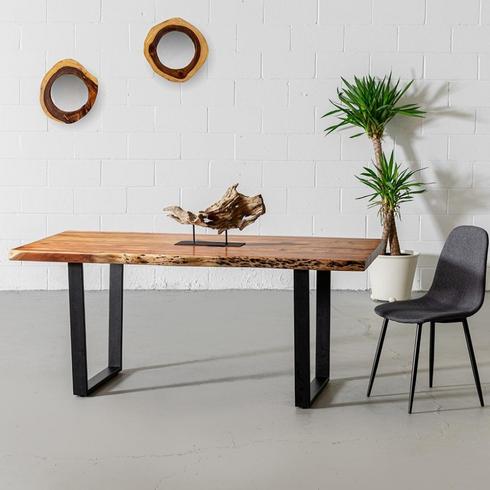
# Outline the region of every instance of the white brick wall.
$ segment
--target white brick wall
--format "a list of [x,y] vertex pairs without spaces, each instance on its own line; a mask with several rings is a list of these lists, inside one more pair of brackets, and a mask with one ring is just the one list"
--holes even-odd
[[[188,0],[17,0],[3,3],[0,14],[0,289],[66,288],[66,270],[61,265],[8,263],[7,251],[15,245],[66,229],[157,231],[177,231],[183,228],[162,215],[161,208],[172,203],[201,208],[219,196],[230,183],[239,182],[244,193],[262,192],[269,212],[246,233],[334,236],[379,236],[380,228],[376,213],[356,198],[364,192],[353,176],[373,155],[366,138],[350,139],[346,133],[324,137],[322,133],[329,121],[322,119],[342,76],[388,73],[417,80],[409,97],[425,106],[430,113],[425,121],[393,121],[384,145],[389,151],[395,143],[399,158],[413,168],[426,167],[425,179],[434,183],[428,193],[404,208],[399,230],[402,246],[422,252],[415,287],[429,286],[436,259],[448,230],[459,224],[473,223],[490,229],[490,0],[482,0]],[[209,60],[189,83],[174,84],[154,75],[142,54],[143,41],[150,26],[173,16],[180,16],[199,26],[210,45]],[[77,124],[66,126],[46,119],[38,103],[40,79],[53,63],[64,57],[75,57],[100,79],[99,97],[91,113]],[[142,267],[128,269],[127,286],[135,288],[291,287],[291,273],[275,271],[184,269]],[[367,274],[334,274],[334,286],[341,288],[367,288]],[[107,272],[101,266],[89,266],[86,285],[95,289],[107,286]]]

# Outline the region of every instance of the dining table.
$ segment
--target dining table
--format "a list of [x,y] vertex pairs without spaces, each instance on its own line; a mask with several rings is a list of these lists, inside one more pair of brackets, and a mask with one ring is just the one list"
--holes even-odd
[[[365,271],[383,248],[381,239],[332,237],[264,236],[240,235],[240,243],[236,243],[233,236],[220,246],[210,242],[210,235],[201,235],[189,242],[186,234],[162,233],[90,231],[65,231],[15,248],[10,251],[10,259],[16,261],[59,262],[68,264],[68,284],[73,394],[85,398],[122,371],[123,341],[123,265],[195,267],[256,268],[292,270],[293,279],[294,371],[295,407],[308,408],[327,385],[330,377],[331,299],[331,272]],[[88,378],[84,276],[84,264],[107,264],[109,268],[109,295],[108,358],[107,367],[92,377]],[[310,270],[316,274],[315,345],[314,376],[310,374]]]

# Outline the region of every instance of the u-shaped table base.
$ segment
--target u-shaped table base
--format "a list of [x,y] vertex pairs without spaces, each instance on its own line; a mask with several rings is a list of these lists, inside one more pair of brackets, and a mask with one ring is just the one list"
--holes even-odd
[[[317,271],[316,341],[315,377],[311,381],[310,368],[310,303],[309,270],[294,270],[294,352],[295,374],[295,406],[308,409],[328,382],[330,374],[330,296],[331,278],[330,271]],[[71,335],[73,394],[80,396],[88,396],[122,370],[123,287],[123,264],[110,264],[109,315],[109,338],[108,367],[91,378],[88,379],[83,267],[83,263],[68,263]]]

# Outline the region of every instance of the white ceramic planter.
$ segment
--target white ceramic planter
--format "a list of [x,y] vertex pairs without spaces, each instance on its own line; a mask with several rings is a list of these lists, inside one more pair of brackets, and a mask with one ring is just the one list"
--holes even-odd
[[403,255],[397,256],[379,255],[368,268],[371,286],[371,300],[392,301],[406,300],[411,298],[412,287],[419,253],[409,250],[402,250]]

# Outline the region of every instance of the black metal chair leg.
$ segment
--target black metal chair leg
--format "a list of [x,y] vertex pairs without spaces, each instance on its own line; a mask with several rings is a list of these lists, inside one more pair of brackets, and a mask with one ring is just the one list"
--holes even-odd
[[411,379],[410,390],[409,402],[408,413],[411,414],[412,412],[413,403],[416,384],[418,364],[420,348],[421,337],[422,329],[422,323],[418,323],[417,327],[415,339],[414,353],[413,358]]
[[462,323],[463,323],[463,327],[465,335],[468,351],[470,359],[476,387],[481,406],[484,407],[484,402],[478,370],[475,356],[471,338],[468,324],[467,319],[464,319]]
[[367,397],[370,396],[373,384],[377,370],[384,341],[385,336],[389,319],[384,319],[382,327],[378,341],[377,347],[371,373],[367,393]]
[[433,387],[434,365],[435,338],[435,322],[431,322],[430,325],[430,335],[429,358],[429,387]]

